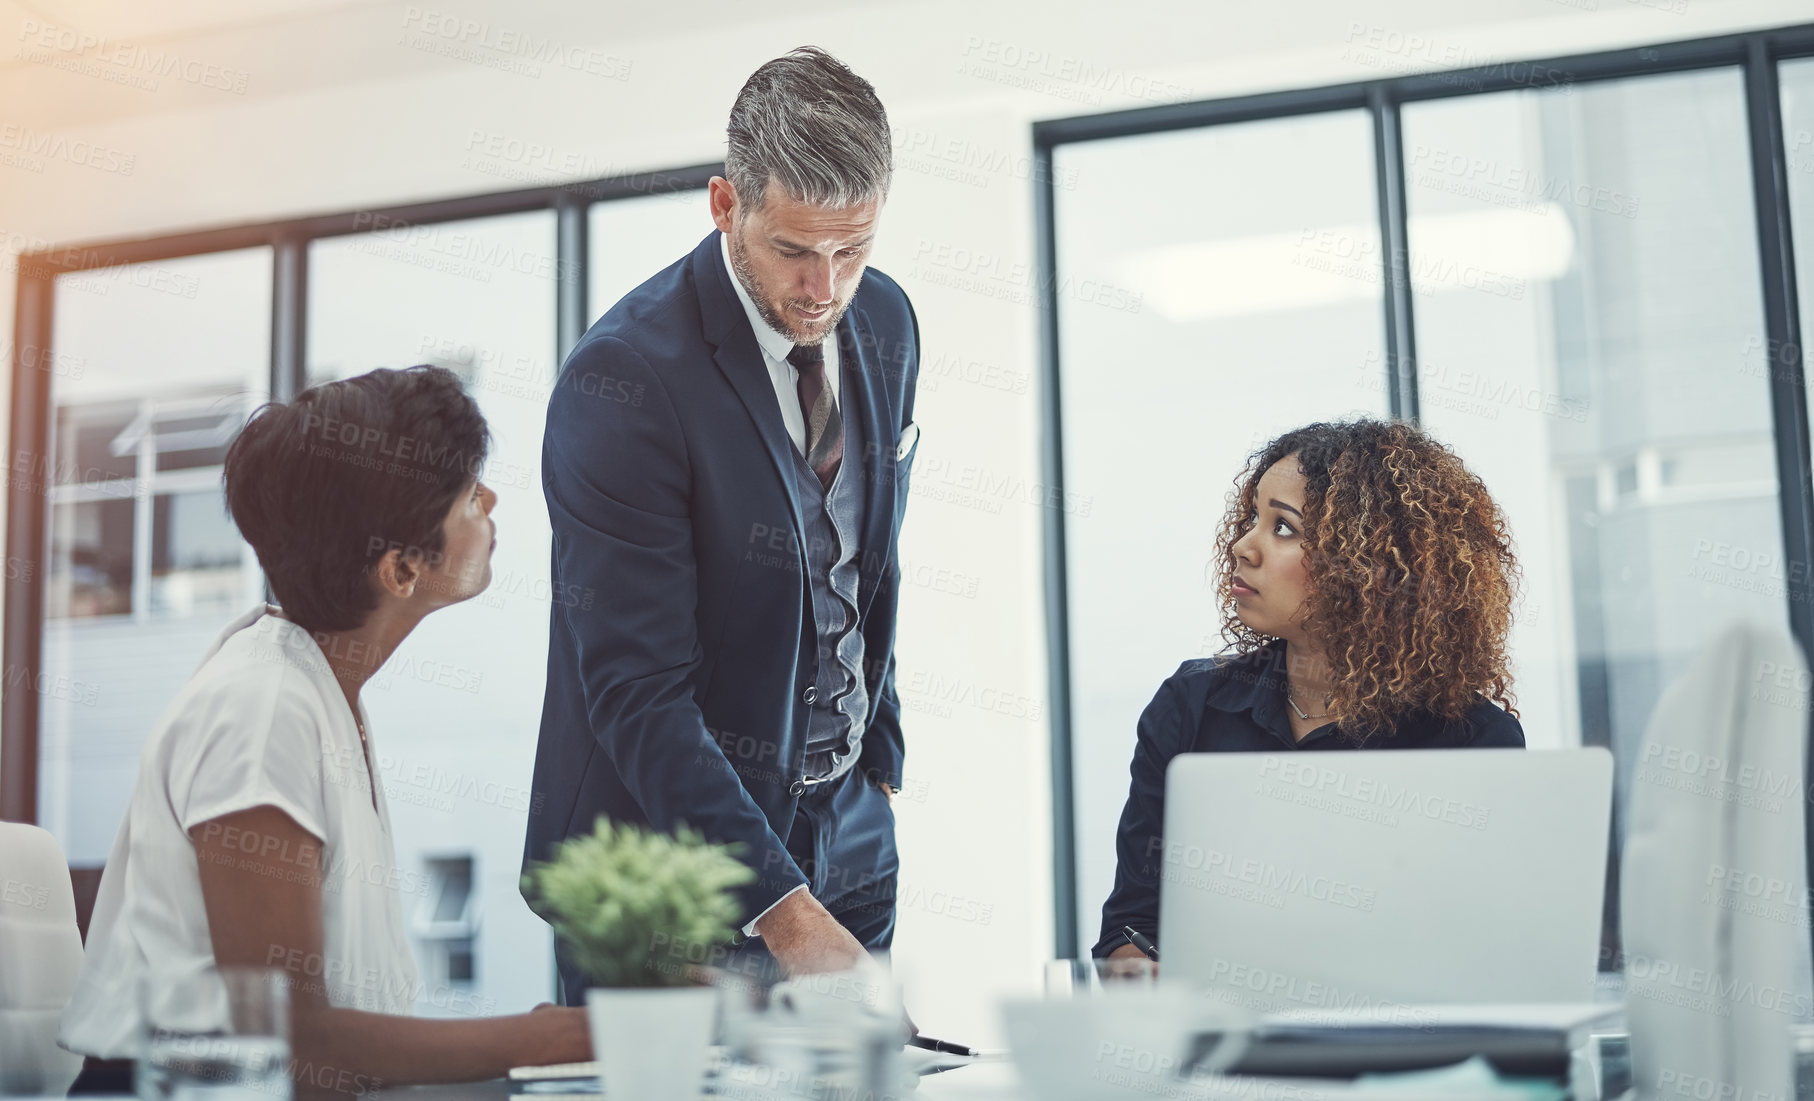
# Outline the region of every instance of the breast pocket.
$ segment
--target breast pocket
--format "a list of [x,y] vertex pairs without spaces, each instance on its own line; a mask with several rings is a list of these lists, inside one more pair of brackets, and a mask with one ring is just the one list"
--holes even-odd
[[913,462],[916,455],[920,436],[920,432],[916,422],[910,422],[902,431],[896,442],[894,462],[895,474],[894,478],[898,504],[904,504]]

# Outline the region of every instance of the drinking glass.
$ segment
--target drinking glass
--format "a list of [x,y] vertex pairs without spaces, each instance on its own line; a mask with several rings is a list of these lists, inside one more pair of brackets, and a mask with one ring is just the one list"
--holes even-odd
[[135,1074],[136,1093],[145,1101],[287,1101],[291,1096],[288,984],[283,973],[273,969],[228,967],[181,977],[149,976],[139,990],[142,1023],[141,1046]]
[[894,1098],[911,1091],[912,1083],[902,1084],[901,1046],[906,1037],[901,991],[881,959],[847,971],[797,976],[765,988],[737,980],[719,984],[727,991],[723,1032],[731,1063],[717,1081],[717,1093],[729,1099],[787,1097],[817,1101],[821,1098]]
[[1797,1022],[1789,1026],[1792,1052],[1792,1085],[1795,1101],[1814,1101],[1814,1023]]
[[1085,996],[1107,992],[1153,987],[1157,981],[1157,964],[1143,957],[1118,957],[1095,959],[1060,959],[1048,961],[1044,969],[1044,989],[1046,998],[1059,998]]

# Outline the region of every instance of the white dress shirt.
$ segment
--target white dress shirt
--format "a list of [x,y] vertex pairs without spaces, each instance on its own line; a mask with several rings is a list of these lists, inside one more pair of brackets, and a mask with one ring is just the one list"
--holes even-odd
[[[797,389],[799,371],[786,358],[795,346],[793,339],[771,328],[758,311],[750,294],[737,277],[731,262],[728,238],[721,234],[721,250],[727,272],[753,329],[771,379],[788,433],[802,455],[806,455],[805,436],[806,427]],[[839,351],[835,330],[823,343],[826,381],[836,402],[839,398]]]
[[[751,296],[738,277],[732,265],[728,237],[721,234],[721,250],[726,269],[753,330],[771,379],[783,419],[793,443],[803,457],[806,453],[804,416],[800,406],[797,387],[799,371],[786,358],[795,346],[793,339],[771,328],[758,311]],[[838,396],[839,353],[835,332],[824,341],[825,376],[835,401]],[[756,924],[784,900],[809,886],[803,883],[784,896],[743,927],[742,931],[746,936],[757,937]]]

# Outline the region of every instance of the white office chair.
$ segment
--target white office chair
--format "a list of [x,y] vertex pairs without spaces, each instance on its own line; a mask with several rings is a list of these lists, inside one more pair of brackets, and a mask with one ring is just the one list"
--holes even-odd
[[1814,980],[1810,973],[1803,776],[1808,725],[1809,671],[1796,646],[1779,628],[1737,623],[1712,638],[1659,701],[1633,768],[1621,878],[1621,912],[1633,1081],[1639,1097],[1716,1096],[1791,1097],[1791,1013],[1808,1005]]
[[72,885],[62,851],[51,834],[35,826],[0,822],[0,1094],[64,1095],[82,1067],[82,1058],[57,1046],[59,1018],[75,986],[83,950],[76,917]]

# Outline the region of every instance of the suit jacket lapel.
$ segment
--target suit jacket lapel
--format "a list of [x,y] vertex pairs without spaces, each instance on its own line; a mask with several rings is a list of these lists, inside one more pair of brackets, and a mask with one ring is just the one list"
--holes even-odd
[[[865,443],[861,455],[845,454],[844,464],[859,463],[850,473],[861,474],[864,497],[863,523],[858,552],[859,580],[858,613],[864,617],[890,559],[896,531],[895,459],[896,419],[890,386],[866,312],[852,306],[836,326],[841,372],[849,384],[840,388],[841,415],[860,417]],[[796,538],[804,549],[804,523],[793,474],[794,445],[786,429],[762,353],[724,265],[716,229],[693,253],[695,285],[700,296],[703,335],[714,347],[714,361],[738,395],[757,428],[789,508]]]
[[755,424],[789,507],[796,540],[803,549],[805,543],[803,519],[792,473],[793,444],[778,406],[777,396],[762,353],[724,265],[718,231],[714,230],[694,253],[694,281],[700,297],[703,336],[714,346],[714,361],[738,395]]
[[896,422],[891,394],[876,347],[876,339],[865,312],[852,307],[837,327],[841,366],[849,365],[841,405],[844,416],[860,416],[864,443],[860,457],[846,451],[844,464],[858,458],[861,465],[851,473],[861,473],[864,498],[863,522],[858,551],[859,582],[858,617],[864,617],[892,551],[897,513],[894,494]]

